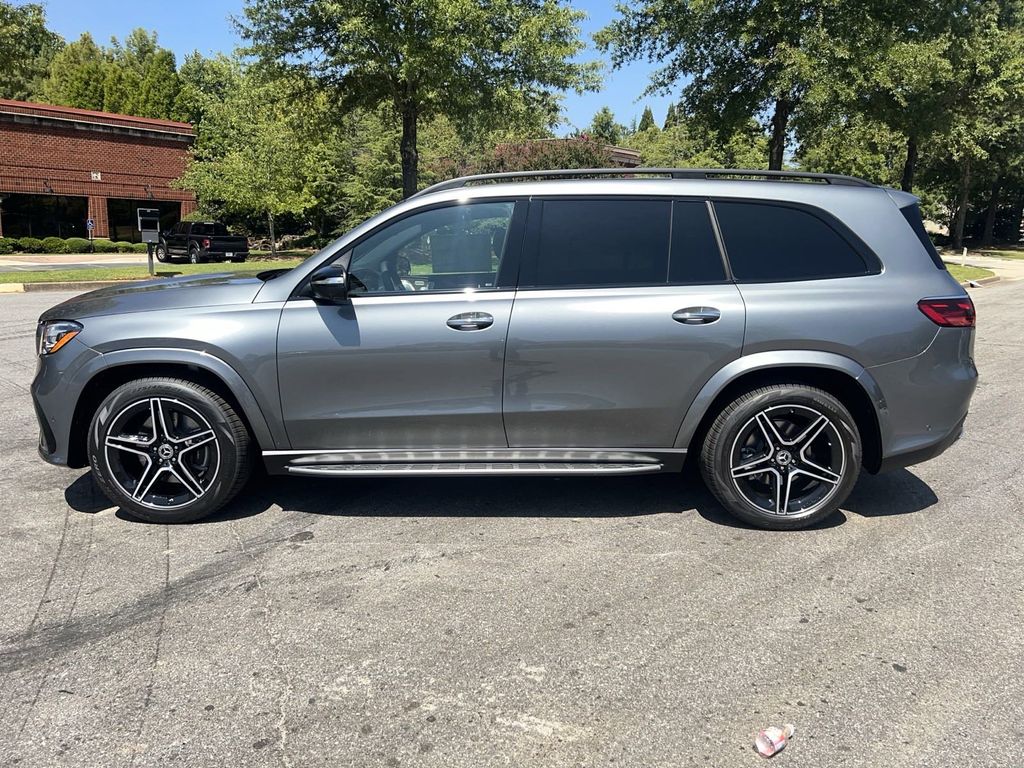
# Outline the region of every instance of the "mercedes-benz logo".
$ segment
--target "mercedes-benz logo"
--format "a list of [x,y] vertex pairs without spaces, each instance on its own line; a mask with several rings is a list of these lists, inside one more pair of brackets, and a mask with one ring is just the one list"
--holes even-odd
[[166,460],[172,458],[174,452],[172,446],[167,443],[160,445],[157,451],[159,458]]
[[782,466],[788,466],[792,461],[792,456],[790,452],[786,450],[780,450],[776,455],[775,459],[776,463]]

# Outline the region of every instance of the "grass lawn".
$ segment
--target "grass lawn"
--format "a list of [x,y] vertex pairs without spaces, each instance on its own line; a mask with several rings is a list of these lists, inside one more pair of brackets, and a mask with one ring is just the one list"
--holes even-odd
[[[118,280],[142,280],[149,279],[148,270],[146,266],[125,266],[69,269],[61,270],[0,272],[0,283],[78,282],[83,281]],[[288,259],[249,261],[241,263],[171,264],[155,262],[156,277],[171,277],[186,275],[241,271],[250,272],[293,267],[301,263],[303,259]]]
[[989,250],[987,249],[978,251],[981,255],[986,256],[1005,259],[1011,259],[1024,260],[1024,249],[1003,249]]
[[947,264],[947,269],[958,281],[977,280],[995,275],[991,270],[970,266],[963,266]]

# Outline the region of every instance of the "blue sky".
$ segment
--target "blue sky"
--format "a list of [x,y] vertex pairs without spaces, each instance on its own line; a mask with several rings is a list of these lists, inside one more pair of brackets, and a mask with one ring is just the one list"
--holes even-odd
[[[240,42],[229,20],[229,16],[241,13],[242,0],[60,0],[42,0],[46,7],[49,27],[69,40],[76,39],[82,32],[89,31],[98,42],[106,44],[112,35],[122,38],[134,28],[139,27],[157,31],[160,43],[174,51],[179,61],[188,53],[196,49],[205,54],[230,51]],[[632,118],[639,119],[645,104],[651,106],[660,124],[671,97],[640,97],[646,86],[651,65],[642,62],[614,72],[607,70],[602,90],[582,95],[566,94],[563,110],[569,125],[562,126],[561,131],[586,127],[595,112],[603,106],[610,106],[620,123],[628,124]],[[589,42],[593,33],[608,23],[614,16],[614,3],[597,0],[573,0],[573,5],[587,13],[589,17],[583,26],[584,39]],[[588,60],[600,60],[600,53],[591,47],[581,58]]]

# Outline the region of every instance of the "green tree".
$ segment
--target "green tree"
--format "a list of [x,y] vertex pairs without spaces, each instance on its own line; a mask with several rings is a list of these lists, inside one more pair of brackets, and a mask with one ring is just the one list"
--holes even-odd
[[592,83],[593,67],[571,61],[581,49],[578,24],[583,15],[556,0],[497,0],[484,4],[470,0],[419,0],[415,2],[385,3],[357,0],[343,3],[311,2],[304,0],[248,0],[240,27],[243,36],[252,43],[249,51],[266,62],[307,75],[337,91],[342,109],[359,107],[372,111],[387,103],[401,124],[402,195],[409,196],[417,190],[419,161],[417,131],[421,122],[439,114],[458,122],[484,118],[497,125],[512,91],[532,107],[551,109],[552,89],[582,88]]
[[604,106],[594,116],[588,131],[590,135],[610,145],[617,145],[621,142],[626,131],[625,127],[617,122],[613,113],[609,107]]
[[719,126],[725,138],[754,117],[764,118],[769,129],[768,166],[781,170],[792,127],[791,119],[821,71],[820,61],[837,58],[844,61],[862,40],[858,34],[865,14],[875,7],[878,13],[893,13],[886,4],[824,0],[777,0],[771,3],[749,0],[721,3],[692,0],[673,2],[645,0],[634,5],[618,5],[619,17],[595,36],[600,48],[611,53],[614,67],[642,57],[662,64],[652,75],[647,92],[666,92],[684,79],[683,97],[687,113]]
[[47,78],[42,84],[41,95],[49,103],[157,118],[173,117],[179,85],[174,54],[158,45],[156,34],[137,29],[128,35],[123,44],[113,38],[109,50],[97,45],[87,32],[80,39],[68,45],[52,59]]
[[16,6],[0,0],[0,98],[26,100],[35,97],[38,93],[50,62],[63,45],[63,40],[46,27],[45,12],[42,5],[35,3]]
[[195,192],[201,204],[215,210],[236,214],[256,213],[266,218],[273,250],[276,254],[275,218],[287,214],[301,214],[315,203],[307,185],[313,146],[307,141],[302,141],[288,120],[293,111],[291,93],[278,82],[261,82],[253,73],[240,74],[239,87],[224,101],[208,104],[187,168],[180,185]]
[[102,110],[104,106],[104,82],[107,60],[103,51],[86,31],[78,40],[67,45],[52,60],[47,78],[42,85],[41,98],[48,103],[85,109]]
[[186,56],[178,71],[179,90],[175,98],[173,113],[173,118],[199,125],[210,107],[226,100],[240,84],[241,72],[236,62],[222,54],[209,58],[203,57],[197,50]]
[[674,103],[670,103],[667,108],[666,115],[663,125],[663,129],[667,129],[676,123],[676,106]]
[[648,130],[653,129],[657,130],[657,128],[651,108],[646,105],[642,115],[637,130],[642,132]]

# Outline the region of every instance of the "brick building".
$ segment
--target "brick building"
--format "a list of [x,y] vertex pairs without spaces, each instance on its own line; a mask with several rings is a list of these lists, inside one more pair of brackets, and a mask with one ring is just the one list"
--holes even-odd
[[94,219],[94,236],[125,240],[138,240],[136,208],[159,208],[163,225],[169,226],[196,208],[193,194],[169,185],[183,173],[187,151],[195,137],[191,124],[0,99],[0,237],[87,236],[86,219]]

